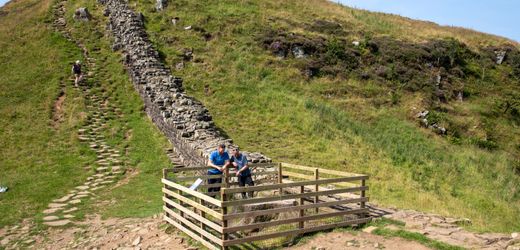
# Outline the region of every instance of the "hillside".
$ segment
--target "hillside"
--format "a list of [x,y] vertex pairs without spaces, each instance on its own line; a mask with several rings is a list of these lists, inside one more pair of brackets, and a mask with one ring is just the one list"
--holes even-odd
[[[518,45],[506,39],[458,28],[449,28],[390,15],[373,13],[344,7],[325,1],[253,1],[206,3],[187,1],[173,1],[164,11],[156,12],[152,1],[130,1],[131,6],[145,15],[145,26],[164,59],[176,75],[184,78],[187,91],[206,104],[218,125],[236,142],[247,150],[263,152],[277,160],[371,174],[372,200],[385,205],[411,208],[471,218],[474,229],[507,231],[518,228],[519,180],[520,131],[518,127],[519,57]],[[508,51],[503,64],[497,65],[495,51]],[[429,111],[426,128],[416,114],[425,110]]]
[[[264,153],[274,160],[368,174],[371,201],[384,206],[411,209],[470,219],[469,229],[477,231],[511,232],[520,230],[520,45],[507,39],[459,28],[445,27],[395,16],[348,8],[327,1],[309,0],[181,1],[171,1],[163,11],[157,11],[153,0],[130,0],[130,6],[143,13],[146,29],[166,65],[171,68],[174,75],[182,77],[187,94],[196,97],[209,109],[217,126],[246,151]],[[78,139],[78,130],[87,124],[92,102],[70,83],[70,64],[77,59],[88,60],[78,47],[53,28],[55,2],[50,0],[15,0],[0,8],[0,185],[10,186],[9,192],[0,195],[0,228],[31,217],[41,222],[46,205],[80,183],[96,170],[97,155]],[[143,102],[135,91],[121,63],[120,53],[112,49],[112,38],[105,29],[107,21],[102,7],[94,1],[72,0],[66,2],[67,32],[89,51],[89,58],[96,63],[85,83],[91,93],[102,97],[121,110],[121,117],[109,117],[107,129],[101,132],[109,146],[120,151],[128,173],[123,183],[95,196],[99,203],[83,203],[76,216],[81,218],[90,210],[107,217],[146,217],[161,211],[160,170],[169,163],[163,150],[170,146],[143,111]],[[77,7],[88,7],[94,18],[88,22],[75,22],[72,17]],[[497,53],[505,53],[503,60],[497,64]]]

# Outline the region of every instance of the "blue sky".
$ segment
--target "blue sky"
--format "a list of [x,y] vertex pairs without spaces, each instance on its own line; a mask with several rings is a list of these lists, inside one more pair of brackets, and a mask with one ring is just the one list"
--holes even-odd
[[520,42],[520,10],[520,1],[516,0],[333,0],[333,2],[338,2],[345,5],[368,10],[397,14],[415,19],[432,21],[442,25],[447,25],[463,27],[506,37]]
[[9,1],[7,0],[0,0],[0,6],[2,6],[7,2]]

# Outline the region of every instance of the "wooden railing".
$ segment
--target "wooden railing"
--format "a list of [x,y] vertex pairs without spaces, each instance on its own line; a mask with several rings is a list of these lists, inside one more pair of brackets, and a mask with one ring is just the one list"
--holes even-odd
[[[267,164],[250,164],[255,181],[255,186],[239,187],[233,172],[228,170],[222,175],[206,175],[208,167],[172,168],[163,170],[163,184],[165,220],[210,249],[226,249],[230,246],[242,244],[252,244],[274,238],[294,236],[306,233],[368,222],[370,218],[365,203],[369,200],[365,195],[368,176],[283,163],[271,163]],[[215,177],[224,179],[220,184],[202,184],[195,191],[188,187],[198,178],[205,180]],[[252,192],[257,195],[251,198],[240,196],[245,192]],[[208,188],[220,187],[220,192],[207,192]],[[250,222],[243,222],[246,218]]]

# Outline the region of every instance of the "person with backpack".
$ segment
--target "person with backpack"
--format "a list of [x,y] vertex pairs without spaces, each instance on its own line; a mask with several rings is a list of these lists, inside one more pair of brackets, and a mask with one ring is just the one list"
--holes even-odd
[[78,85],[82,78],[81,66],[81,62],[78,60],[73,64],[72,71],[75,77],[75,86],[78,87]]

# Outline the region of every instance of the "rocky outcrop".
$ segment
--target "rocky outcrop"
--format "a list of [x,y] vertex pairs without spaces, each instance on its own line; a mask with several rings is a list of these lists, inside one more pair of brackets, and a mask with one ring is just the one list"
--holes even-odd
[[[136,89],[144,101],[147,113],[163,133],[167,136],[174,146],[174,150],[179,154],[184,164],[190,166],[199,166],[205,164],[208,154],[222,143],[233,148],[232,140],[223,136],[216,127],[209,112],[202,103],[184,93],[182,79],[172,75],[171,71],[160,61],[159,54],[153,47],[147,36],[143,24],[142,17],[132,11],[124,1],[116,0],[98,0],[106,6],[109,18],[108,29],[112,32],[114,37],[113,50],[121,50],[124,63]],[[249,154],[245,152],[253,162],[267,162],[271,160],[260,153]]]
[[79,8],[75,10],[73,18],[76,20],[83,21],[89,21],[91,18],[91,16],[87,8],[83,7]]

